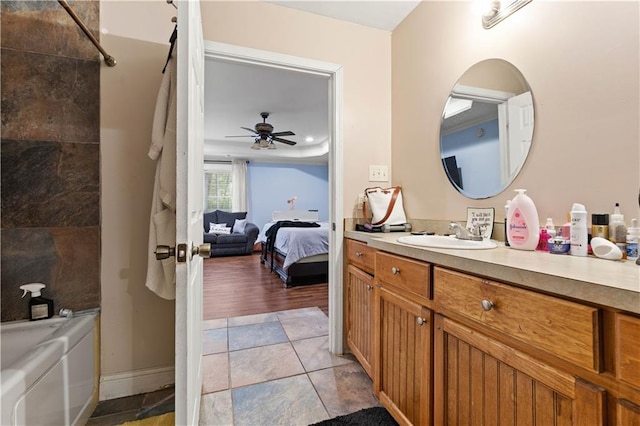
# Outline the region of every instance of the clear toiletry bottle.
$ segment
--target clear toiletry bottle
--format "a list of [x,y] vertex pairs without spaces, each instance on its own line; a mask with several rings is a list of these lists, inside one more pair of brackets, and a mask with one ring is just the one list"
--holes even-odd
[[552,218],[547,218],[546,221],[545,228],[551,239],[552,238],[556,236],[556,231]]
[[623,258],[626,258],[626,243],[627,229],[626,225],[624,221],[624,215],[620,211],[620,207],[619,202],[615,204],[614,213],[611,215],[611,219],[609,225],[609,240],[616,244],[623,254]]
[[634,218],[631,221],[631,226],[627,230],[626,245],[626,249],[627,259],[636,259],[639,257],[638,250],[638,246],[640,239],[640,229],[638,226],[638,220]]
[[29,319],[32,321],[50,318],[54,315],[54,307],[53,300],[42,297],[41,292],[45,287],[45,285],[41,283],[32,283],[19,286],[22,291],[23,289],[23,297],[29,292],[32,294],[29,302]]

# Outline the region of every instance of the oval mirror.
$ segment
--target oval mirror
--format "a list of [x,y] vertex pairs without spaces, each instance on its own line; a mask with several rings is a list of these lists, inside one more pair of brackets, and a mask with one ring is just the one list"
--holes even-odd
[[531,91],[524,77],[515,66],[501,59],[487,59],[474,65],[465,72],[455,84],[446,102],[441,122],[440,137],[440,152],[445,172],[453,186],[463,195],[472,199],[483,199],[499,194],[511,183],[521,169],[530,149],[534,127],[534,109]]

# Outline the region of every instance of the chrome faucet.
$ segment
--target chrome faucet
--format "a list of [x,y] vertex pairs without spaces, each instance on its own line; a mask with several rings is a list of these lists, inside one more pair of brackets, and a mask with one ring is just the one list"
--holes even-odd
[[455,230],[457,239],[464,240],[482,241],[483,237],[482,238],[481,228],[478,224],[474,224],[472,234],[470,234],[468,230],[458,222],[451,222],[449,226],[449,230]]

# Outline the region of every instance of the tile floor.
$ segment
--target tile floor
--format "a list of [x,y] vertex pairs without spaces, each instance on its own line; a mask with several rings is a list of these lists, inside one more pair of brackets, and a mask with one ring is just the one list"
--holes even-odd
[[[372,382],[352,355],[334,356],[328,353],[328,317],[317,307],[206,321],[203,325],[203,383],[200,418],[200,424],[208,426],[227,425],[237,426],[252,425],[307,425],[369,407],[381,405],[372,392]],[[150,393],[100,402],[87,426],[115,425],[124,422],[174,411],[173,388]]]
[[373,394],[371,380],[352,356],[332,356],[328,351],[328,317],[318,308],[304,308],[273,313],[205,321],[203,329],[203,392],[200,417],[201,425],[306,425],[380,404]]

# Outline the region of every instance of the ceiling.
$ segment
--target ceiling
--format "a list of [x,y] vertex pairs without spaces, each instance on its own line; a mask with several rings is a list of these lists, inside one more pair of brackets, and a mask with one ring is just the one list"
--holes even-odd
[[[328,164],[329,139],[328,103],[329,89],[328,77],[244,63],[233,63],[209,58],[205,62],[205,160],[219,160],[244,159],[257,162],[282,162],[316,164]],[[375,28],[391,31],[416,7],[420,1],[282,1],[263,0],[272,3]],[[276,142],[276,150],[250,150],[254,140],[252,133],[240,127],[254,128],[255,124],[262,122],[261,111],[270,113],[266,121],[274,127],[274,132],[290,130],[296,135],[283,137],[298,143],[294,146]],[[307,137],[312,137],[314,141],[308,141]],[[248,136],[230,138],[227,136]]]

